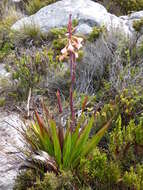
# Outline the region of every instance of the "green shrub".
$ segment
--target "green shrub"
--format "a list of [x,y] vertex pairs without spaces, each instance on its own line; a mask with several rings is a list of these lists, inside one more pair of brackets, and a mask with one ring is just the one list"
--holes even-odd
[[13,80],[16,81],[16,85],[18,93],[20,98],[26,98],[29,90],[29,88],[33,89],[37,87],[38,88],[40,81],[42,84],[43,79],[49,74],[49,78],[55,71],[56,67],[60,67],[60,64],[59,66],[55,60],[54,62],[52,51],[48,51],[46,47],[43,47],[42,50],[39,50],[31,49],[29,53],[22,53],[21,56],[15,57],[15,61],[13,67]]
[[55,2],[59,0],[31,0],[29,1],[25,4],[25,6],[26,10],[29,15],[31,15],[35,13],[43,7]]
[[133,28],[138,32],[140,32],[143,26],[143,19],[139,19],[141,20],[137,20],[133,22]]
[[5,105],[6,101],[5,97],[0,97],[0,107],[3,107]]
[[24,188],[29,189],[29,187],[33,186],[33,185],[36,180],[36,178],[38,175],[36,171],[32,172],[34,171],[29,169],[23,172],[20,172],[17,178],[16,177],[16,181],[13,189],[16,190],[24,190],[26,189]]
[[99,37],[103,31],[103,27],[95,27],[97,26],[93,27],[93,29],[91,33],[89,34],[88,39],[91,43],[92,42],[96,40],[98,37],[99,39]]
[[129,172],[125,172],[124,176],[123,177],[123,182],[126,186],[127,187],[132,189],[141,190],[142,190],[143,184],[143,166],[142,164],[138,164],[135,169],[132,167],[131,167]]
[[120,4],[121,9],[123,12],[124,13],[128,13],[132,11],[137,11],[142,10],[143,6],[143,1],[141,0],[133,0],[135,1],[131,0],[126,0],[128,1],[124,0],[120,0],[122,1],[116,0],[116,2],[119,6]]
[[[110,10],[111,9],[115,14],[118,13],[123,14],[127,14],[133,11],[138,11],[142,10],[143,6],[143,1],[141,0],[109,0],[108,5],[111,5],[107,8]],[[114,10],[112,10],[112,7],[115,6]]]
[[[30,169],[26,171],[22,171],[18,176],[15,183],[14,190],[47,190],[45,189],[52,190],[73,190],[74,186],[75,187],[79,189],[82,190],[84,189],[84,186],[83,185],[78,183],[78,181],[75,176],[71,171],[61,171],[59,175],[58,176],[51,172],[41,173],[38,174],[35,170],[30,170]],[[87,188],[85,188],[85,190],[89,189]]]
[[21,43],[27,43],[24,41],[31,41],[29,40],[39,41],[45,38],[44,37],[44,36],[41,32],[39,28],[39,27],[34,24],[33,25],[27,26],[26,25],[19,31],[21,32],[14,32],[12,38],[13,36],[13,38],[15,42],[16,43],[20,42]]
[[119,167],[118,164],[115,163],[111,161],[109,161],[107,156],[105,152],[101,153],[97,148],[90,157],[90,159],[82,159],[80,166],[80,171],[79,173],[81,182],[83,179],[84,183],[88,184],[92,187],[98,189],[109,189],[113,187],[113,185],[117,184],[121,176],[121,172]]
[[10,53],[12,49],[13,51],[14,46],[13,41],[11,37],[12,32],[10,28],[20,17],[17,13],[14,8],[10,8],[12,9],[9,9],[7,14],[0,19],[0,59],[3,59],[8,53],[9,55],[9,51]]
[[138,125],[132,120],[130,121],[128,126],[122,126],[122,121],[121,117],[119,117],[116,123],[116,127],[112,133],[111,131],[110,137],[110,141],[109,148],[112,155],[113,159],[120,163],[124,169],[129,168],[132,164],[133,162],[137,164],[137,163],[141,161],[142,153],[142,145],[141,147],[142,141],[142,137],[140,136],[143,132],[142,124],[142,120]]

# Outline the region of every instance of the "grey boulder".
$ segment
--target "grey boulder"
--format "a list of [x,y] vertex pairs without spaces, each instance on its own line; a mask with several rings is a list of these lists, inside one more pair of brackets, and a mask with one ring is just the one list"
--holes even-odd
[[33,25],[38,26],[43,33],[48,33],[51,28],[60,27],[66,26],[68,21],[69,15],[70,14],[72,14],[72,19],[76,19],[80,22],[77,28],[77,31],[81,31],[79,32],[86,34],[90,33],[93,26],[103,26],[103,25],[107,28],[108,32],[112,28],[120,31],[127,36],[132,36],[132,32],[129,27],[128,23],[123,19],[109,13],[107,11],[104,6],[98,3],[94,2],[90,0],[63,0],[47,6],[41,9],[35,14],[28,17],[25,17],[15,23],[12,27],[13,30],[19,30],[25,26],[31,26]]

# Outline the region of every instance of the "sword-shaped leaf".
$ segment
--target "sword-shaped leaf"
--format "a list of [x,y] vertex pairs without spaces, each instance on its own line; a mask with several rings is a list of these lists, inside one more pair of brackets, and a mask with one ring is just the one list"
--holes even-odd
[[88,139],[89,135],[90,132],[93,125],[94,120],[94,116],[93,115],[89,122],[85,127],[81,135],[80,135],[78,140],[77,141],[76,146],[75,144],[75,149],[73,151],[71,156],[70,163],[72,163],[73,166],[75,166],[77,162],[77,161],[80,157],[84,147]]
[[52,134],[52,138],[54,146],[54,150],[55,158],[59,166],[61,166],[61,152],[60,143],[58,137],[58,135],[56,129],[56,123],[52,120],[51,119],[50,124]]
[[67,135],[64,143],[63,152],[63,169],[66,168],[68,168],[69,164],[69,160],[71,155],[71,131],[70,130],[66,131],[69,132],[65,135]]

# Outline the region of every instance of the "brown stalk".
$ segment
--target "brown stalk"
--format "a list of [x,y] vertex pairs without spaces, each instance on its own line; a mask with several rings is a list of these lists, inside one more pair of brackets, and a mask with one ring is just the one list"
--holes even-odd
[[56,94],[58,103],[59,113],[62,113],[63,112],[62,107],[60,93],[58,89]]
[[58,135],[61,149],[61,151],[63,151],[64,137],[64,131],[62,126],[59,126],[58,129]]
[[82,104],[82,113],[84,111],[88,100],[88,96],[85,96],[84,100]]
[[42,119],[39,115],[37,111],[35,109],[35,115],[39,125],[42,136],[44,135],[44,130],[45,132],[44,128],[45,129],[43,120]]
[[52,119],[52,117],[49,112],[48,108],[46,106],[43,100],[42,101],[42,107],[45,113],[47,118],[50,119]]

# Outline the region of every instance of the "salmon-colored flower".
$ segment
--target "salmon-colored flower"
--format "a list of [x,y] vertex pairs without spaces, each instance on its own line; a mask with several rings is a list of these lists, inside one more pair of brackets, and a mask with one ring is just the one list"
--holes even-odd
[[[63,55],[59,56],[59,60],[62,61],[67,58],[69,57],[70,53],[76,54],[75,55],[75,57],[78,58],[78,51],[81,47],[82,49],[82,46],[83,38],[79,37],[76,36],[71,33],[75,30],[71,28],[73,26],[68,25],[68,30],[70,30],[66,35],[67,39],[68,38],[66,46],[61,50],[61,54]],[[70,22],[69,22],[70,24],[72,23]]]
[[67,48],[67,51],[72,52],[74,52],[74,47],[71,42],[70,40]]

